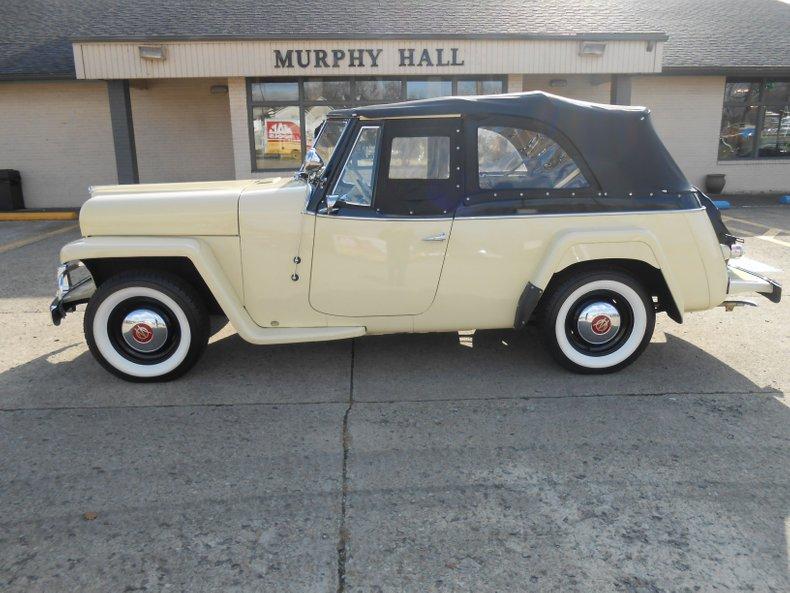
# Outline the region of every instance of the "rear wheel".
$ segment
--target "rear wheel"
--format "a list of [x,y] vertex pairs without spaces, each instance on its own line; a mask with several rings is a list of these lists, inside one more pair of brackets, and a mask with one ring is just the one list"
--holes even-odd
[[655,310],[652,300],[641,284],[631,276],[623,272],[607,271],[589,271],[572,276],[561,283],[547,297],[543,318],[543,333],[552,354],[559,363],[570,370],[581,373],[606,373],[618,370],[632,363],[643,351],[651,339],[655,322]]
[[137,382],[164,381],[179,377],[195,364],[207,345],[209,334],[209,319],[205,306],[197,292],[188,284],[176,276],[161,273],[127,272],[111,278],[102,284],[88,303],[84,320],[84,329],[89,349],[104,368],[125,380]]

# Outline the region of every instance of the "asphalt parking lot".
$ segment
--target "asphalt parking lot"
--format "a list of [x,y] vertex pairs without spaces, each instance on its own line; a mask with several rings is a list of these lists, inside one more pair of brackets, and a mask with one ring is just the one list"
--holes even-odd
[[[568,374],[552,364],[533,330],[374,337],[331,343],[254,348],[220,326],[200,364],[181,381],[155,385],[129,385],[103,371],[87,351],[81,332],[82,311],[52,327],[48,314],[59,246],[78,235],[74,223],[0,223],[0,590],[9,591],[489,592],[537,591],[653,593],[675,591],[787,591],[790,586],[790,294],[777,306],[758,296],[759,307],[691,314],[681,326],[660,315],[653,343],[637,363],[618,374],[591,378]],[[747,255],[777,269],[769,274],[787,283],[790,255],[790,205],[728,210],[730,229],[746,238]]]

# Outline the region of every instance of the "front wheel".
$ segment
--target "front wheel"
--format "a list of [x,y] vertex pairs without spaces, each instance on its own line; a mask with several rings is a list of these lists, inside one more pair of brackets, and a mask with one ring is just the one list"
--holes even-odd
[[655,310],[652,299],[639,282],[626,273],[611,271],[593,271],[577,274],[567,279],[548,294],[543,319],[543,333],[552,354],[559,363],[570,370],[581,373],[606,373],[616,371],[632,363],[643,352],[650,340],[655,326]]
[[176,276],[162,273],[142,272],[126,272],[111,278],[102,284],[88,303],[84,320],[84,329],[89,349],[101,365],[110,372],[126,380],[136,382],[166,381],[180,376],[195,364],[207,345],[209,334],[209,319],[205,306],[197,292],[188,284]]

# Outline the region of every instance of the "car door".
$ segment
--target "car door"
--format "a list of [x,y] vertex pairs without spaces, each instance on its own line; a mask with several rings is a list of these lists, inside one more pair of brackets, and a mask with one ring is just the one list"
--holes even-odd
[[463,180],[461,161],[464,153],[461,144],[463,136],[459,118],[360,121],[343,166],[327,185],[327,196],[336,203],[329,209],[323,200],[316,216],[309,303],[319,312],[341,316],[381,316],[416,315],[426,311],[434,300],[451,231],[453,213],[461,195]]

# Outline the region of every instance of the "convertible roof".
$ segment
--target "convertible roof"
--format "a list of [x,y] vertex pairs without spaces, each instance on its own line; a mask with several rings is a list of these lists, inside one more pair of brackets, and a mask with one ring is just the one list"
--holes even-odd
[[438,98],[337,110],[328,113],[329,117],[357,117],[369,119],[438,117],[456,115],[477,119],[499,116],[527,118],[541,122],[561,132],[586,161],[604,191],[613,195],[646,195],[652,192],[684,192],[694,190],[653,129],[649,110],[643,107],[600,104],[569,99],[539,91],[531,92],[493,95]]

